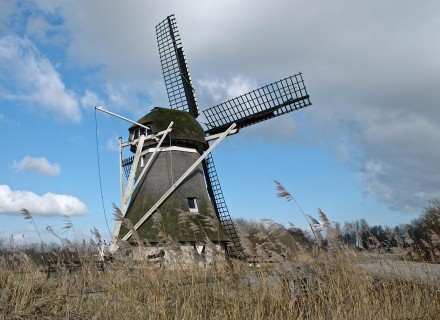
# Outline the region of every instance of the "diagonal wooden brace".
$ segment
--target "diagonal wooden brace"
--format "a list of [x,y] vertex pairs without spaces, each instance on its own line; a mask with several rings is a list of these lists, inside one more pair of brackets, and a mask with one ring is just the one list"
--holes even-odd
[[[120,209],[123,215],[125,216],[126,212],[127,203],[134,191],[142,180],[143,177],[147,171],[152,162],[156,157],[160,148],[160,147],[168,133],[171,132],[174,122],[171,122],[166,130],[161,132],[162,136],[159,142],[154,150],[152,155],[147,163],[144,167],[141,173],[137,179],[134,185],[131,187],[138,164],[142,151],[143,144],[146,138],[151,136],[144,137],[146,136],[141,135],[138,141],[137,147],[135,155],[128,180],[127,182],[126,189],[122,198],[121,208]],[[116,221],[115,226],[113,233],[113,236],[117,238],[123,221]]]

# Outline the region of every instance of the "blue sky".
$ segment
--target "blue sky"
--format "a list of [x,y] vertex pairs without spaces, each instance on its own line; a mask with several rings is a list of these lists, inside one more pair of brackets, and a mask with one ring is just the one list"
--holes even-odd
[[[130,118],[138,119],[156,106],[168,106],[157,50],[154,27],[170,13],[176,15],[199,105],[203,109],[298,72],[302,72],[313,106],[245,129],[222,142],[213,154],[231,216],[252,219],[270,218],[278,222],[307,226],[297,206],[277,198],[273,179],[279,180],[292,194],[305,212],[314,216],[319,207],[334,221],[344,222],[364,218],[371,224],[394,225],[407,222],[419,215],[428,201],[439,197],[440,181],[439,117],[440,47],[437,34],[440,27],[440,5],[435,1],[370,1],[361,3],[350,1],[271,1],[229,0],[220,2],[196,1],[168,1],[164,4],[156,1],[18,1],[0,0],[0,133],[3,139],[0,161],[0,235],[4,240],[13,235],[16,241],[31,242],[38,238],[34,227],[22,217],[20,210],[25,207],[32,213],[41,234],[49,241],[57,240],[46,231],[48,224],[61,234],[67,214],[76,228],[63,235],[72,238],[90,237],[90,229],[95,227],[108,237],[108,231],[102,206],[98,175],[95,115],[94,106],[99,105]],[[113,203],[119,204],[119,178],[118,155],[115,149],[119,135],[126,139],[129,124],[99,112],[96,116],[104,203],[109,229],[113,229]]]

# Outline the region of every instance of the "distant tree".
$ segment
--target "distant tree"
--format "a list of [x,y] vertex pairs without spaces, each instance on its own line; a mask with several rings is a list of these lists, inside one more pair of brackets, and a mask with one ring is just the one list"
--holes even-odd
[[440,235],[440,199],[435,199],[437,200],[430,201],[428,206],[424,208],[422,214],[417,218],[411,221],[409,225],[412,235],[415,241],[419,241],[421,240],[428,241],[430,236],[433,232]]
[[254,254],[261,257],[265,255],[270,257],[276,254],[286,257],[293,257],[302,249],[307,249],[311,247],[312,240],[309,235],[302,230],[294,226],[286,227],[269,219],[257,220],[248,220],[241,218],[237,219],[234,219],[234,223],[241,232],[240,238],[249,253]]
[[376,225],[369,228],[369,230],[370,236],[375,238],[380,244],[382,246],[386,246],[389,240],[387,233],[383,227],[379,225]]
[[404,235],[405,226],[401,224],[401,225],[396,226],[392,229],[391,246],[396,247],[401,247],[405,245],[405,233]]
[[419,222],[428,234],[431,231],[436,232],[434,233],[440,234],[440,200],[438,199],[429,202],[431,203],[426,207],[425,206],[423,214],[419,218]]
[[313,244],[313,236],[302,229],[298,228],[294,226],[291,226],[288,230],[288,234],[298,243],[306,247],[311,247]]
[[440,199],[435,199],[437,200],[430,201],[428,206],[424,208],[422,214],[411,222],[407,227],[409,235],[417,248],[419,255],[423,259],[430,261],[439,262],[440,260]]
[[357,237],[356,230],[354,226],[355,225],[354,223],[344,222],[341,233],[342,235],[342,240],[345,245],[353,247],[356,247],[357,241]]
[[368,249],[370,241],[369,242],[370,232],[368,223],[365,218],[361,218],[357,223],[356,225],[358,226],[357,230],[361,248],[366,249]]
[[338,236],[338,238],[341,242],[343,240],[342,233],[342,227],[340,223],[339,222],[335,222],[334,225],[334,229]]

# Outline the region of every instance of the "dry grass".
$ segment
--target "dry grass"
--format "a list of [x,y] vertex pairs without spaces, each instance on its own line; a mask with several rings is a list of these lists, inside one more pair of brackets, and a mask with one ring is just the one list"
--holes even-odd
[[154,319],[375,319],[440,319],[440,295],[439,280],[428,277],[413,279],[400,278],[397,272],[380,275],[369,273],[360,268],[355,254],[347,250],[339,249],[332,251],[320,252],[316,255],[301,253],[301,257],[306,263],[287,262],[263,265],[259,268],[251,267],[246,263],[238,261],[223,262],[213,266],[178,269],[153,268],[146,262],[139,262],[119,260],[106,266],[105,273],[99,270],[91,252],[83,252],[81,256],[82,265],[80,270],[71,272],[61,267],[56,274],[48,279],[42,269],[24,255],[16,253],[14,259],[3,257],[0,273],[0,317],[4,319]]
[[[213,264],[201,267],[197,265],[179,268],[179,262],[172,266],[158,267],[147,261],[135,261],[128,257],[116,256],[112,263],[107,263],[104,272],[99,268],[96,246],[93,242],[75,245],[60,238],[64,248],[54,260],[80,259],[80,266],[74,269],[59,265],[55,273],[47,277],[47,265],[43,263],[47,258],[35,257],[31,259],[22,251],[11,245],[0,257],[0,319],[440,319],[440,268],[434,273],[424,264],[386,259],[391,255],[372,254],[368,252],[360,253],[343,245],[338,234],[323,212],[318,210],[320,221],[304,214],[314,235],[314,245],[310,246],[306,238],[275,223],[238,223],[237,227],[246,253],[252,262],[246,261],[218,259]],[[294,198],[277,182],[278,196],[290,201]],[[410,252],[418,252],[416,247],[400,246],[401,257],[408,257]],[[94,228],[95,239],[101,240],[99,232]],[[27,219],[31,219],[30,212],[23,212]],[[437,247],[433,247],[434,257],[437,253]],[[142,250],[141,246],[130,250]]]

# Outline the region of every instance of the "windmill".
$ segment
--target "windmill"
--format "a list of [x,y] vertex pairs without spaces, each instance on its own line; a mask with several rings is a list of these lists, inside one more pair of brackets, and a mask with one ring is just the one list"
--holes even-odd
[[[208,239],[214,242],[221,248],[225,248],[233,256],[243,256],[242,247],[223,195],[211,152],[213,148],[228,135],[236,133],[240,129],[311,105],[301,73],[275,82],[202,111],[206,119],[205,128],[196,120],[200,114],[194,90],[182,46],[182,42],[174,15],[170,15],[156,26],[156,32],[160,59],[170,108],[156,108],[129,127],[129,138],[127,142],[120,141],[120,148],[129,147],[133,155],[123,159],[121,150],[121,167],[127,179],[125,192],[121,191],[122,197],[121,212],[134,224],[131,230],[120,223],[116,223],[113,235],[119,239],[131,241],[133,235],[133,229],[150,243],[159,244],[164,234],[178,240],[181,243],[190,243],[200,253],[204,251],[203,243]],[[183,217],[189,218],[189,225],[185,223]],[[163,226],[162,234],[157,225]]]

